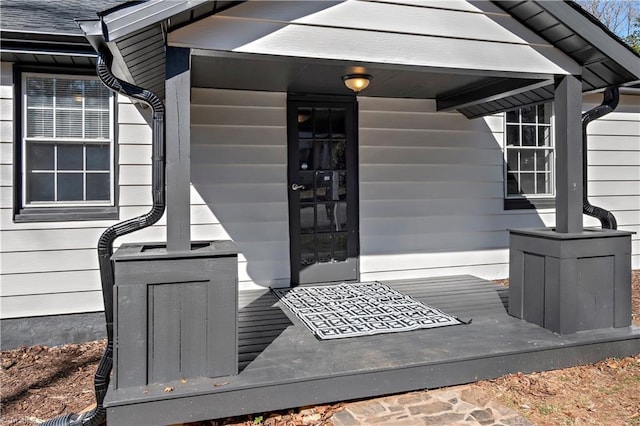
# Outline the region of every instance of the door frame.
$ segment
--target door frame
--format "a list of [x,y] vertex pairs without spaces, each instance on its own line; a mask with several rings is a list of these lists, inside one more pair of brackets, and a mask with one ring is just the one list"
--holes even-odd
[[[359,228],[359,164],[358,153],[359,149],[358,136],[359,123],[357,98],[353,96],[310,95],[288,94],[287,99],[287,196],[289,211],[289,249],[291,285],[294,286],[302,283],[348,281],[359,280],[360,275],[359,262],[360,249]],[[302,106],[323,107],[344,107],[353,118],[345,120],[345,147],[347,178],[347,259],[344,263],[355,272],[347,280],[329,271],[329,267],[318,266],[331,264],[315,263],[310,269],[319,269],[307,272],[301,281],[301,268],[300,227],[300,203],[293,200],[296,193],[292,189],[292,184],[296,183],[299,163],[297,126],[291,124],[297,122],[297,108]]]

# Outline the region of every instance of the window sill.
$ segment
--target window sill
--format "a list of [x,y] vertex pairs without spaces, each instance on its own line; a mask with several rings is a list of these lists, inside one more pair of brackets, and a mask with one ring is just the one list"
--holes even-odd
[[504,199],[504,210],[509,210],[542,209],[546,209],[555,208],[555,198],[536,198],[532,199],[522,198],[511,198],[509,199]]
[[43,222],[87,221],[98,220],[113,220],[119,218],[117,207],[51,207],[47,208],[24,208],[14,215],[14,223]]

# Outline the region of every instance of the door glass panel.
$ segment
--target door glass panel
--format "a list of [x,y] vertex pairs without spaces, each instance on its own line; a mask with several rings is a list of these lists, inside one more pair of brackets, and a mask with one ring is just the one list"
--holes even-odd
[[316,231],[321,233],[330,232],[333,230],[334,210],[334,203],[325,203],[321,204],[317,204],[316,215],[317,226]]
[[345,134],[345,109],[332,109],[331,114],[331,136],[334,138],[343,138]]
[[316,172],[316,201],[330,201],[334,200],[334,192],[333,190],[334,182],[332,178],[334,172]]
[[331,165],[332,169],[346,169],[345,144],[345,140],[339,140],[333,142],[332,156],[332,163]]
[[299,140],[299,158],[300,170],[309,170],[310,168],[312,171],[314,166],[313,161],[313,140]]
[[300,232],[304,234],[307,233],[313,233],[315,230],[314,217],[315,205],[311,204],[304,204],[300,206]]
[[297,122],[298,120],[298,137],[302,139],[303,138],[313,138],[313,127],[312,112],[312,108],[299,108],[298,111]]
[[339,172],[338,175],[338,197],[337,199],[344,201],[346,200],[347,194],[347,179],[346,172]]
[[316,170],[320,169],[325,170],[331,169],[331,142],[327,140],[321,140],[315,142],[315,166]]
[[328,138],[330,129],[329,112],[329,108],[315,108],[314,111],[314,138]]
[[317,261],[323,263],[331,262],[333,257],[332,254],[333,242],[332,234],[317,234],[316,237],[317,254],[318,252]]
[[303,185],[303,188],[299,189],[300,199],[301,202],[312,202],[314,195],[314,171],[308,172],[301,172],[299,175],[299,185]]
[[345,261],[347,258],[347,233],[334,233],[334,261]]
[[347,203],[345,202],[334,203],[333,219],[332,223],[333,222],[335,231],[347,231]]
[[301,245],[300,243],[301,255],[301,265],[305,266],[310,265],[315,263],[315,238],[313,234],[306,234],[300,236]]

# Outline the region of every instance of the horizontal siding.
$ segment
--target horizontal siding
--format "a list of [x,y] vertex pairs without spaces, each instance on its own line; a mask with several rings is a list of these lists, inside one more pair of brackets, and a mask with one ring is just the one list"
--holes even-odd
[[240,251],[239,262],[239,278],[241,289],[259,286],[281,286],[289,281],[289,259],[287,174],[286,94],[193,88],[192,93],[191,124],[191,139],[192,221],[194,225],[210,226],[205,239],[214,239],[222,232],[237,243]]
[[[102,300],[96,250],[97,241],[102,232],[116,221],[39,222],[13,223],[11,181],[13,177],[11,161],[6,161],[5,154],[12,153],[12,135],[5,139],[13,126],[2,124],[2,143],[8,143],[8,147],[2,146],[2,160],[0,164],[0,262],[2,266],[2,292],[0,298],[2,318],[102,311]],[[148,212],[151,199],[150,192],[150,162],[151,152],[150,109],[136,106],[124,97],[118,96],[118,116],[120,121],[117,129],[119,162],[118,179],[118,197],[121,220]],[[162,241],[166,236],[165,226],[157,226],[116,240],[116,247],[124,242],[141,241]],[[4,79],[6,72],[3,64],[2,74]],[[3,89],[2,93],[11,93]]]
[[[436,113],[434,101],[360,98],[359,150],[361,274],[362,280],[414,278],[462,274],[498,279],[508,275],[508,228],[554,226],[554,211],[503,211],[502,116],[469,121],[457,113]],[[289,284],[289,245],[286,164],[286,94],[206,89],[192,89],[192,147],[191,228],[193,240],[233,239],[240,248],[238,271],[241,289]],[[12,121],[0,119],[0,261],[2,265],[2,287],[0,294],[3,318],[101,310],[102,305],[95,245],[100,234],[113,221],[14,223],[12,219]],[[636,233],[632,238],[632,266],[640,269],[640,148],[638,134],[640,107],[630,96],[624,96],[617,111],[589,130],[589,188],[591,203],[614,211],[620,228]],[[121,121],[118,128],[119,159],[118,190],[120,219],[146,214],[150,205],[150,112],[119,96],[118,114]],[[167,236],[165,216],[154,226],[116,240],[116,247],[124,242],[161,241]],[[0,97],[4,104],[12,102],[13,92],[7,88],[7,65],[3,64]],[[585,218],[586,226],[598,226],[596,219]]]

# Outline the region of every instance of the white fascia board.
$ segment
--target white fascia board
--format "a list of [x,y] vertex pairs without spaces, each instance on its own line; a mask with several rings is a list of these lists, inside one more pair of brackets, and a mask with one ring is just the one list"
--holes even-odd
[[105,40],[110,41],[116,41],[121,38],[125,37],[151,25],[157,24],[177,14],[194,8],[206,2],[208,0],[149,0],[151,1],[117,10],[102,17],[103,22],[106,28]]

